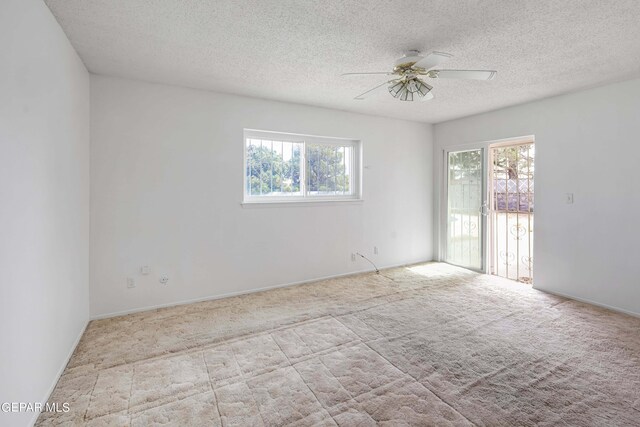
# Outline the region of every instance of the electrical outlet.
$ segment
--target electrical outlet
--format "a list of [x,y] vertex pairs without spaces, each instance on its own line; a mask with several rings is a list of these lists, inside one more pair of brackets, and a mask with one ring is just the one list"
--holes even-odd
[[126,278],[127,288],[135,288],[136,286],[136,284],[134,278],[130,277]]
[[161,275],[159,278],[159,282],[164,285],[166,285],[169,280],[169,277],[166,275]]
[[143,275],[148,275],[150,271],[150,270],[149,266],[145,265],[140,268],[140,273]]
[[566,193],[565,196],[565,200],[566,204],[573,204],[574,200],[573,193]]
[[376,246],[374,246],[373,251],[374,254],[377,255],[378,255],[378,247]]
[[354,262],[356,261],[356,255],[355,253],[351,253],[351,261]]

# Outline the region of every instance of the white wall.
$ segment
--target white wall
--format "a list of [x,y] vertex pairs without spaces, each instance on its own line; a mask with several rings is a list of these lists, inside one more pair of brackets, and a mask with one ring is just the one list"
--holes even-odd
[[[0,4],[0,323],[2,330],[0,341],[0,402],[39,402],[46,399],[89,317],[88,279],[89,221],[89,75],[54,18],[42,1],[4,0]],[[0,426],[27,425],[38,415],[34,413],[9,414],[0,412]]]
[[[435,126],[436,179],[441,176],[442,147],[534,134],[536,142],[534,284],[536,288],[588,301],[640,315],[640,233],[637,228],[640,209],[640,80],[633,80],[557,97],[439,124]],[[574,193],[574,204],[565,204],[564,193]]]
[[[91,80],[92,179],[91,314],[96,316],[245,291],[369,269],[364,261],[351,262],[350,253],[357,250],[370,255],[377,244],[380,255],[372,257],[381,267],[432,259],[432,130],[430,125],[297,105],[92,75]],[[242,207],[243,169],[243,128],[247,128],[362,139],[364,156],[364,202],[268,207]],[[138,287],[128,290],[125,277],[134,276]],[[143,276],[138,273],[141,265],[150,265],[151,275]],[[159,274],[169,274],[168,286],[158,284]]]

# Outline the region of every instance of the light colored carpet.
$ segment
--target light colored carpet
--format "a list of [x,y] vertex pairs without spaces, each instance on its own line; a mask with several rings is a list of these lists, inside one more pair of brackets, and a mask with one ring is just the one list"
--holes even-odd
[[65,414],[42,413],[37,425],[97,425],[120,426],[175,425],[179,426],[338,425],[352,426],[383,425],[552,425],[615,426],[640,424],[640,319],[532,290],[529,286],[436,263],[326,281],[91,322],[52,396],[51,402],[69,402],[72,410]]

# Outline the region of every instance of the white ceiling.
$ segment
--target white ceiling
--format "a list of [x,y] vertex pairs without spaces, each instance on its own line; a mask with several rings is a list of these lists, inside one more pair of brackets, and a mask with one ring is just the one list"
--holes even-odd
[[[640,75],[640,0],[233,0],[45,0],[91,72],[380,115],[434,123]],[[390,70],[394,61],[407,49],[436,50],[454,54],[445,68],[480,69],[497,69],[499,74],[494,81],[468,81],[438,80],[433,83],[436,99],[421,103],[401,102],[384,92],[364,101],[355,101],[353,97],[384,80],[379,77],[339,77],[345,72]]]

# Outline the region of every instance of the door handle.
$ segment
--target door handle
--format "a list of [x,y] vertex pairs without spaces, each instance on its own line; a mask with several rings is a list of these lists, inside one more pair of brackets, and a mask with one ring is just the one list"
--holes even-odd
[[488,207],[486,202],[484,202],[479,209],[479,213],[484,216],[487,216],[488,214]]

